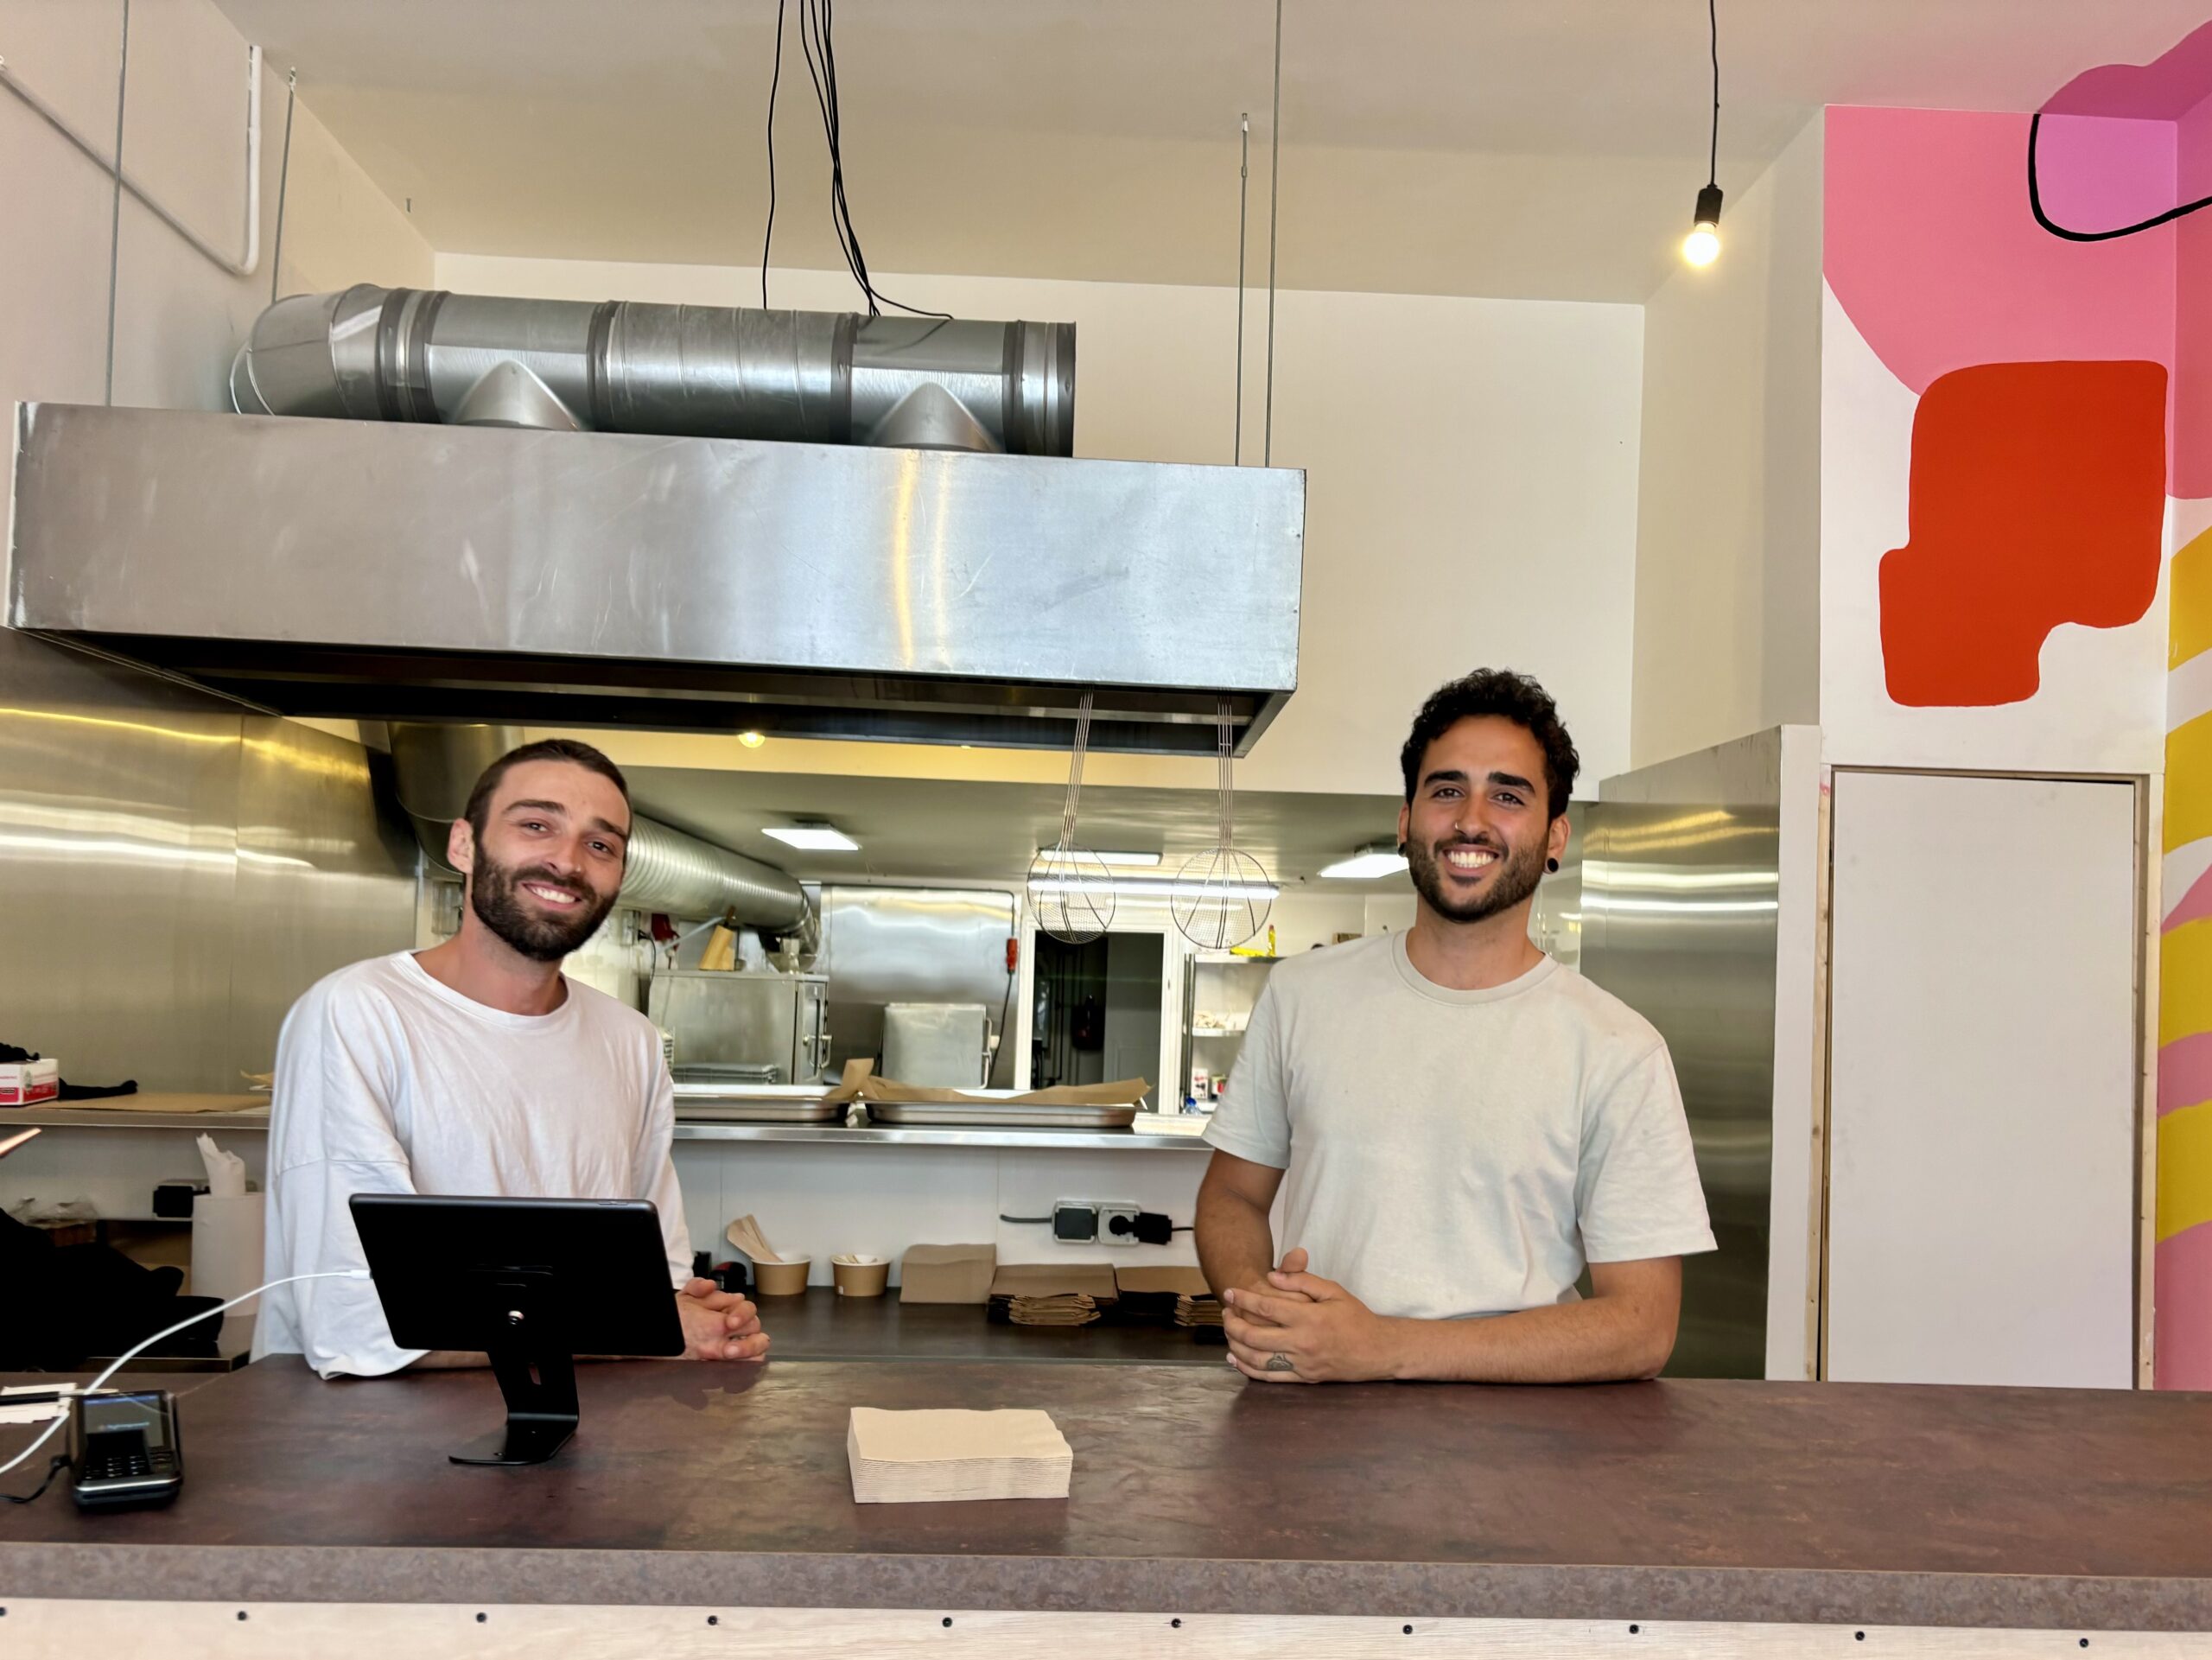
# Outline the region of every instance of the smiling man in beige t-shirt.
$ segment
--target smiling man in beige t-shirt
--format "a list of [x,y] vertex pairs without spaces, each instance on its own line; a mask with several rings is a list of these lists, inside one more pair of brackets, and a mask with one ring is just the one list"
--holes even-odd
[[[1271,973],[1207,1140],[1217,1148],[1197,1202],[1197,1243],[1208,1280],[1223,1296],[1232,1363],[1255,1380],[1305,1383],[1395,1378],[1534,1383],[1618,1379],[1655,1375],[1672,1352],[1679,1317],[1681,1256],[1714,1249],[1686,1120],[1665,1043],[1644,1019],[1532,944],[1528,916],[1537,883],[1567,845],[1567,805],[1580,761],[1550,696],[1525,677],[1483,670],[1443,688],[1424,705],[1402,755],[1406,795],[1399,830],[1419,903],[1413,928],[1281,962]],[[1278,1267],[1268,1214],[1281,1189],[1287,1253]],[[1583,1300],[1575,1287],[1586,1263],[1594,1294]]]

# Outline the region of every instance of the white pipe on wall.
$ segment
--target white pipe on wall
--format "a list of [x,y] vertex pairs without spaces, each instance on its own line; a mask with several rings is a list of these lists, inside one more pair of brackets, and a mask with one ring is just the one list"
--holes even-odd
[[[262,139],[262,48],[250,44],[246,139],[245,245],[242,258],[236,260],[216,250],[125,174],[119,177],[121,187],[207,259],[234,277],[250,277],[257,270],[260,239],[260,187]],[[0,83],[35,111],[112,180],[118,177],[114,162],[69,124],[61,114],[22,80],[16,67],[0,55]]]

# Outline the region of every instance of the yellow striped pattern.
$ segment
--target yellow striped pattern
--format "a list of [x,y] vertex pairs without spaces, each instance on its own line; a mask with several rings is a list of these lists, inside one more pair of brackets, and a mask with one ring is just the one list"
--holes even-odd
[[2167,853],[2212,834],[2212,712],[2197,716],[2169,733],[2165,747],[2166,797],[2163,847]]
[[2160,1046],[2212,1028],[2212,918],[2183,925],[2163,936],[2160,962],[2160,1001],[2158,1040]]
[[2159,1119],[2156,1232],[2161,1241],[2212,1218],[2212,1103],[2177,1110]]
[[2170,620],[2169,667],[2175,669],[2212,646],[2212,530],[2195,537],[2172,557],[2170,570]]

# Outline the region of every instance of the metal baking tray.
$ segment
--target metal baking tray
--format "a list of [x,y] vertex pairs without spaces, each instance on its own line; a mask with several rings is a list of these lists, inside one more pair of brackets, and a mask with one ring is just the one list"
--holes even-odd
[[789,1085],[739,1085],[679,1081],[674,1086],[676,1118],[689,1122],[788,1123],[828,1123],[842,1120],[848,1103],[825,1099],[822,1088]]
[[779,1083],[779,1069],[773,1063],[687,1062],[672,1067],[672,1076],[679,1084],[685,1083],[728,1086],[738,1085],[773,1086]]
[[872,1101],[866,1103],[872,1121],[894,1126],[1031,1127],[1072,1129],[1131,1127],[1139,1108],[1135,1103],[1111,1106],[1006,1102],[899,1103]]

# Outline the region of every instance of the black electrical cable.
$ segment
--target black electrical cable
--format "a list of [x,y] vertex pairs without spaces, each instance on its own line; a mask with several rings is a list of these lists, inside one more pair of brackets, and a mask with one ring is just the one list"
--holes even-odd
[[833,226],[849,270],[862,289],[871,318],[880,315],[879,297],[871,281],[850,214],[842,165],[842,111],[834,60],[834,15],[832,0],[802,0],[802,38],[823,118],[832,166],[831,194]]
[[1708,186],[1717,185],[1717,148],[1720,107],[1719,77],[1717,31],[1717,0],[1708,0],[1709,35],[1712,65],[1713,94],[1713,110],[1709,152]]
[[849,270],[865,296],[870,318],[880,316],[883,304],[917,315],[953,321],[951,314],[905,304],[882,293],[872,282],[852,219],[843,178],[842,155],[842,124],[834,50],[834,0],[801,0],[801,42],[823,118],[831,164],[831,200],[833,226]]
[[2037,224],[2049,233],[2067,240],[2082,243],[2106,241],[2136,234],[2181,219],[2212,205],[2212,196],[2202,197],[2131,225],[2100,231],[2081,231],[2060,226],[2049,218],[2041,204],[2037,166],[2037,141],[2042,111],[2031,114],[2027,149],[2028,189],[2031,213]]
[[0,1501],[16,1504],[28,1504],[41,1498],[51,1485],[55,1477],[61,1470],[69,1466],[72,1460],[67,1453],[55,1454],[50,1462],[46,1476],[37,1487],[27,1495],[0,1493]]
[[774,124],[776,103],[780,80],[780,62],[785,33],[785,0],[779,0],[772,83],[767,105],[766,142],[768,197],[761,265],[761,292],[762,309],[768,308],[768,277],[777,194],[774,143]]
[[1043,1217],[1018,1217],[1001,1214],[998,1219],[1003,1223],[1022,1224],[1037,1224],[1041,1225],[1052,1224],[1055,1218],[1050,1216]]

